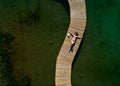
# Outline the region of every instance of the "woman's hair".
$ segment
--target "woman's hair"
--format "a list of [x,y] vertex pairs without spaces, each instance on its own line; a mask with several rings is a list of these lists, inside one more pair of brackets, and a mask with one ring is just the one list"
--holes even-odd
[[79,33],[75,32],[74,35],[78,36],[78,34]]

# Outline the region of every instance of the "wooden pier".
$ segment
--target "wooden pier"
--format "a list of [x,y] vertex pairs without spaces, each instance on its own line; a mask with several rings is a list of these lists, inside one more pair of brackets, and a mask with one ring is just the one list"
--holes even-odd
[[86,20],[86,7],[85,0],[68,0],[70,8],[70,24],[68,30],[68,31],[66,34],[66,36],[62,46],[58,55],[56,63],[55,81],[56,86],[69,86],[73,85],[71,83],[71,79],[72,63],[74,58],[76,54],[82,40],[83,39],[78,39],[74,47],[73,52],[74,53],[70,53],[68,52],[71,44],[71,38],[67,38],[67,37],[68,32],[70,32],[72,33],[77,32],[79,35],[79,37],[83,38],[84,30],[85,32]]

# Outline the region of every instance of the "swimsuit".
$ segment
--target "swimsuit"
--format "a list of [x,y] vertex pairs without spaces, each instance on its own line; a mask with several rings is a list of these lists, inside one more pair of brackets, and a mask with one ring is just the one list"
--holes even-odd
[[73,35],[73,37],[71,41],[72,44],[75,44],[76,42],[77,36]]

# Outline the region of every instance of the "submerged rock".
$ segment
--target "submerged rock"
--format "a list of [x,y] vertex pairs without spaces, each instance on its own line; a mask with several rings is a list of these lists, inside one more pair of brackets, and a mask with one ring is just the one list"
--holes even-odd
[[54,42],[53,41],[49,41],[49,46],[54,44]]

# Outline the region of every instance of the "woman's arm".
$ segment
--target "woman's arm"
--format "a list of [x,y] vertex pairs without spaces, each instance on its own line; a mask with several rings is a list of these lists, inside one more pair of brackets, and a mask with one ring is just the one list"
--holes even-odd
[[70,35],[73,36],[73,34],[69,32]]
[[77,39],[82,39],[84,37],[77,37]]

